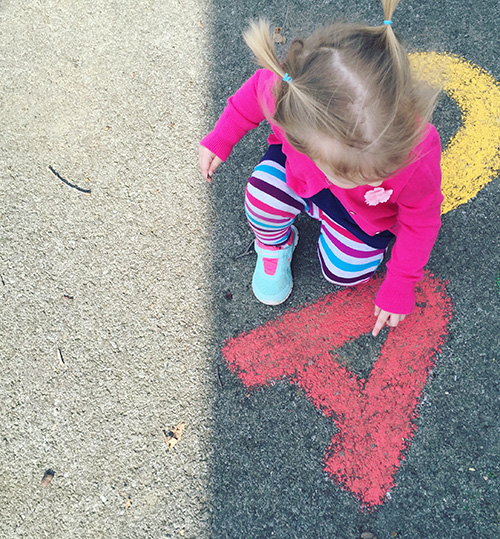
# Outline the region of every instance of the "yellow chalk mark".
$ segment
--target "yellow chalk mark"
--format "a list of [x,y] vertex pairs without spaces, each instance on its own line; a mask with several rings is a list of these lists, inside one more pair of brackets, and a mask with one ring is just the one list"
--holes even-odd
[[456,103],[462,113],[462,126],[450,141],[442,155],[443,187],[444,201],[441,213],[446,213],[469,201],[487,184],[497,176],[500,168],[500,85],[491,75],[479,67],[451,54],[425,53],[411,54],[412,68],[430,84],[442,86],[444,90]]

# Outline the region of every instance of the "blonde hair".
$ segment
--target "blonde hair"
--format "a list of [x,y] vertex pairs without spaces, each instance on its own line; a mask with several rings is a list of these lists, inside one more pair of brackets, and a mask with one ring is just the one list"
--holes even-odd
[[[273,121],[283,129],[291,145],[315,161],[326,165],[329,171],[355,183],[364,183],[386,178],[416,158],[411,152],[421,138],[434,109],[439,90],[427,86],[412,75],[406,51],[389,23],[375,27],[339,21],[319,29],[306,39],[296,39],[290,46],[286,60],[281,64],[276,54],[268,24],[263,20],[252,23],[243,36],[261,66],[273,72],[282,79],[286,72],[293,80],[289,83],[280,80],[275,87],[276,108]],[[385,19],[390,21],[399,0],[382,0]],[[340,142],[340,149],[324,151],[317,142],[325,139]]]

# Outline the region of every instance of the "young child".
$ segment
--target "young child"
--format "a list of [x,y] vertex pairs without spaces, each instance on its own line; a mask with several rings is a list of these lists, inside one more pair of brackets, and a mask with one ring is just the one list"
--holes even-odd
[[440,228],[441,182],[439,135],[429,121],[438,93],[413,78],[405,50],[392,29],[392,14],[399,0],[383,0],[385,20],[377,27],[340,22],[321,28],[308,38],[294,40],[283,65],[277,58],[267,23],[251,24],[244,37],[262,67],[232,96],[214,129],[200,142],[199,159],[202,175],[208,181],[242,136],[266,119],[272,127],[268,150],[248,181],[245,204],[248,221],[256,236],[255,247],[258,258],[252,282],[255,297],[265,304],[276,305],[285,301],[292,291],[291,258],[299,237],[292,221],[303,211],[321,222],[318,253],[324,278],[335,284],[349,287],[369,280],[381,262],[391,239],[395,239],[385,278],[376,295],[374,337],[385,324],[394,327],[414,309],[414,287],[421,277]]

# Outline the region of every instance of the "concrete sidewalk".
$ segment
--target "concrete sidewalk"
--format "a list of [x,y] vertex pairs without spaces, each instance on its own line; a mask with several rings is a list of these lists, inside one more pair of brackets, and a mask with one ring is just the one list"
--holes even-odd
[[[207,486],[210,464],[213,389],[217,379],[213,369],[210,263],[210,207],[206,186],[198,174],[196,156],[198,141],[206,130],[208,3],[192,1],[10,1],[0,5],[0,201],[0,282],[1,306],[0,333],[0,537],[131,537],[208,536],[210,499]],[[162,433],[182,421],[187,425],[184,436],[176,448],[168,452]],[[48,488],[41,488],[42,475],[49,468],[56,472]]]

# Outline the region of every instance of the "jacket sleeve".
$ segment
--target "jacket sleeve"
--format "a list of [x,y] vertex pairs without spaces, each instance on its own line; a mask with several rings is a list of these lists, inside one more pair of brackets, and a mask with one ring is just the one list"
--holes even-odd
[[263,103],[262,88],[269,77],[270,72],[260,69],[242,85],[236,93],[228,99],[227,104],[214,129],[201,140],[200,144],[207,148],[225,162],[237,142],[249,131],[257,127],[265,118]]
[[390,259],[387,264],[387,274],[376,296],[375,304],[385,311],[396,314],[410,314],[415,305],[414,286],[423,278],[423,269],[429,258],[441,225],[441,205],[443,198],[441,191],[441,174],[440,161],[441,151],[439,137],[434,127],[430,135],[430,144],[412,176],[398,198],[398,220],[395,230],[396,240],[393,247]]

